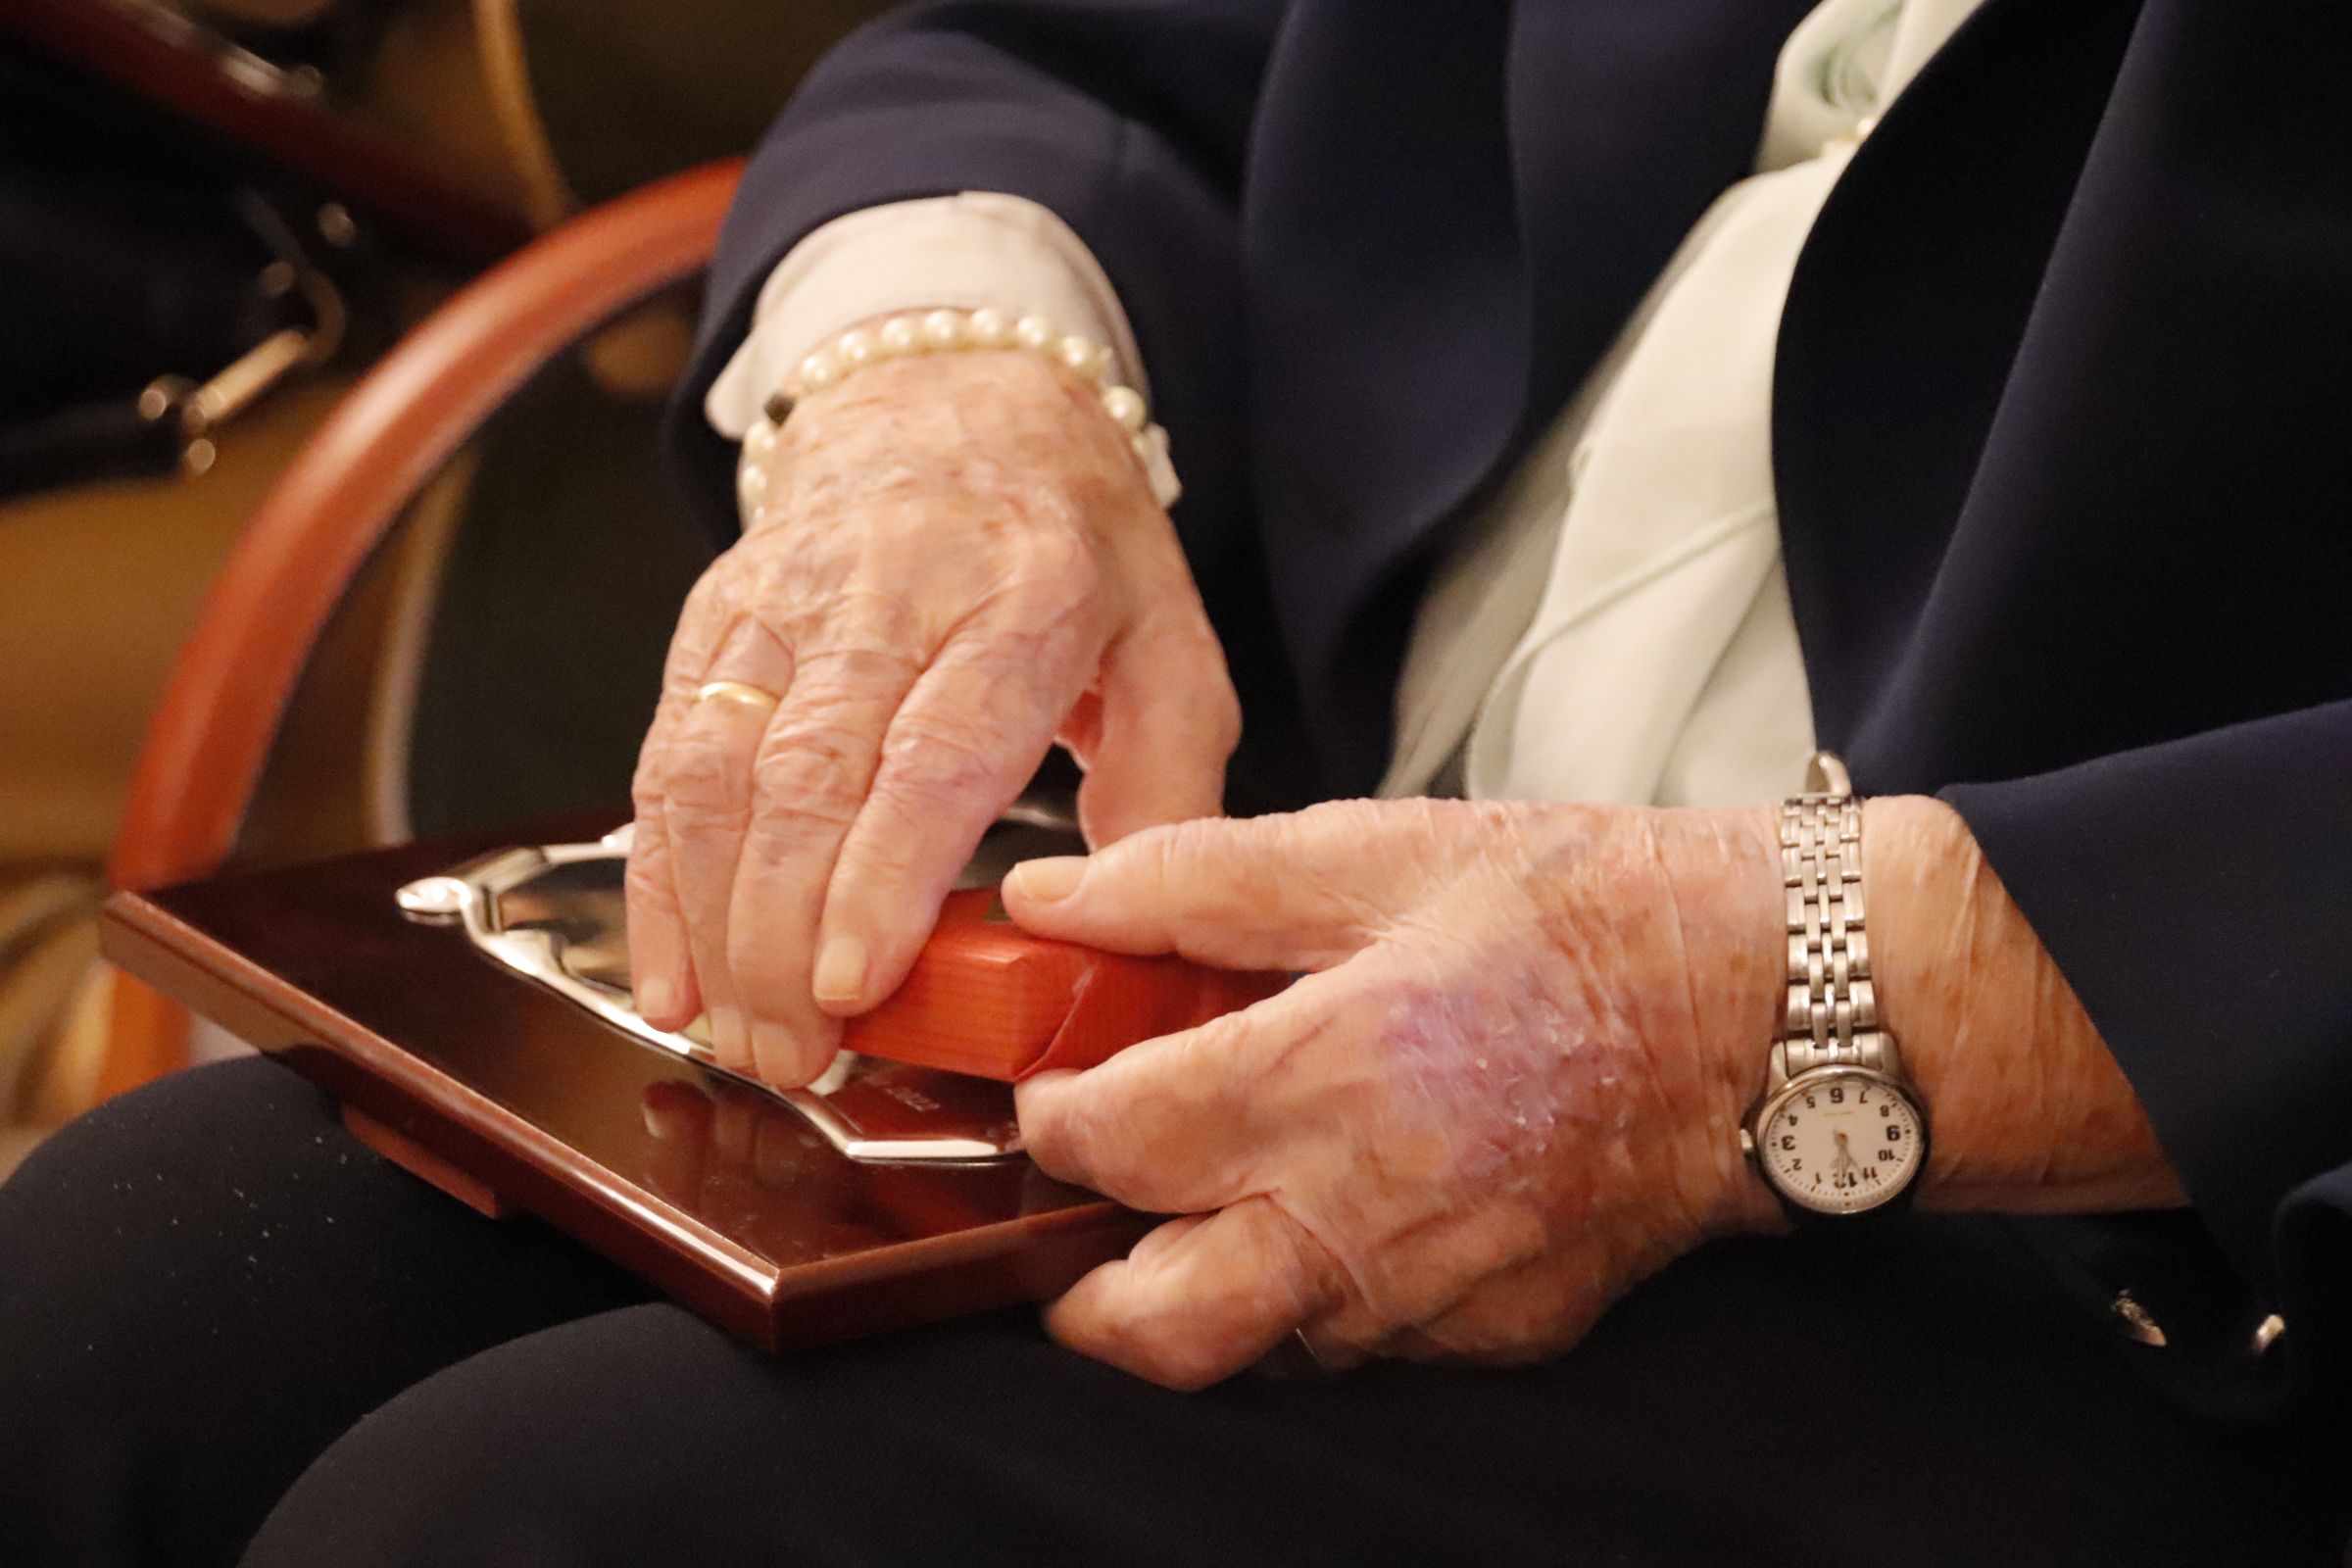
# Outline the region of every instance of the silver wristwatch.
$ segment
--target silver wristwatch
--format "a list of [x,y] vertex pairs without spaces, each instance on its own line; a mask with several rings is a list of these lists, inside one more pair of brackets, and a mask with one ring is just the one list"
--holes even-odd
[[1779,840],[1785,894],[1788,987],[1779,1039],[1772,1046],[1765,1088],[1740,1134],[1742,1149],[1783,1203],[1796,1217],[1860,1215],[1908,1198],[1927,1162],[1929,1126],[1926,1110],[1903,1067],[1895,1039],[1880,1023],[1872,975],[1862,879],[1862,808],[1840,760],[1821,752],[1813,758],[1806,792],[1782,805]]

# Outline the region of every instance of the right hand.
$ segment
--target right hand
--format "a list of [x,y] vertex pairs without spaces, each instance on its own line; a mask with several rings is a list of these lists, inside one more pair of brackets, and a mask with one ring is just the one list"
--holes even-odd
[[[639,1010],[658,1028],[678,1028],[707,1011],[721,1062],[784,1087],[813,1080],[834,1056],[842,1019],[873,1007],[903,980],[964,860],[1059,737],[1087,770],[1078,805],[1088,840],[1099,847],[1140,828],[1216,812],[1240,721],[1238,702],[1168,516],[1094,390],[1032,352],[1010,350],[921,356],[875,366],[800,403],[769,459],[765,502],[689,595],[669,652],[661,701],[638,764],[626,904]],[[732,680],[778,695],[776,707],[695,696],[710,680]]]

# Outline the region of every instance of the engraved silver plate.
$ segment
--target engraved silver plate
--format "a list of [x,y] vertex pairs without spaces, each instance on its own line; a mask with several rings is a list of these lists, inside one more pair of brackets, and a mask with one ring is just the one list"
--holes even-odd
[[[490,960],[569,1000],[633,1039],[744,1082],[793,1107],[848,1157],[869,1161],[965,1162],[1003,1158],[1020,1152],[1009,1085],[843,1053],[823,1076],[805,1089],[777,1091],[719,1064],[701,1017],[677,1032],[654,1028],[634,1008],[626,936],[624,879],[631,831],[626,826],[596,842],[514,848],[405,885],[395,895],[401,910],[414,921],[454,924]],[[1017,860],[1084,851],[1067,810],[1024,800],[989,829],[957,888],[993,887]]]

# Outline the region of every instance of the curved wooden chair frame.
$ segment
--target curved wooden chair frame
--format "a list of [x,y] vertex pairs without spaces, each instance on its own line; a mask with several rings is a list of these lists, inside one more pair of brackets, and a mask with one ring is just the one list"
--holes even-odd
[[[472,281],[410,333],[353,389],[271,488],[233,547],[173,667],[136,761],[107,876],[115,888],[154,888],[217,871],[233,851],[286,709],[308,660],[354,577],[424,486],[522,384],[560,354],[630,307],[706,266],[741,171],[732,160],[659,181],[561,225]],[[116,975],[110,1050],[98,1092],[109,1096],[185,1064],[188,1020],[175,1004],[126,976]]]

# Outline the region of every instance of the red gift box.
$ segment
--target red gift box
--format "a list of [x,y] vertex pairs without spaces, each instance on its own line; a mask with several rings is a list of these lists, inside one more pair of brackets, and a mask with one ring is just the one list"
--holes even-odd
[[1171,956],[1140,956],[1113,954],[1027,933],[1011,922],[996,891],[980,889],[950,894],[933,934],[898,991],[871,1011],[847,1023],[843,1045],[862,1054],[1009,1082],[1046,1069],[1092,1067],[1132,1044],[1193,1027],[1271,996],[1289,983],[1287,974],[1223,971]]

